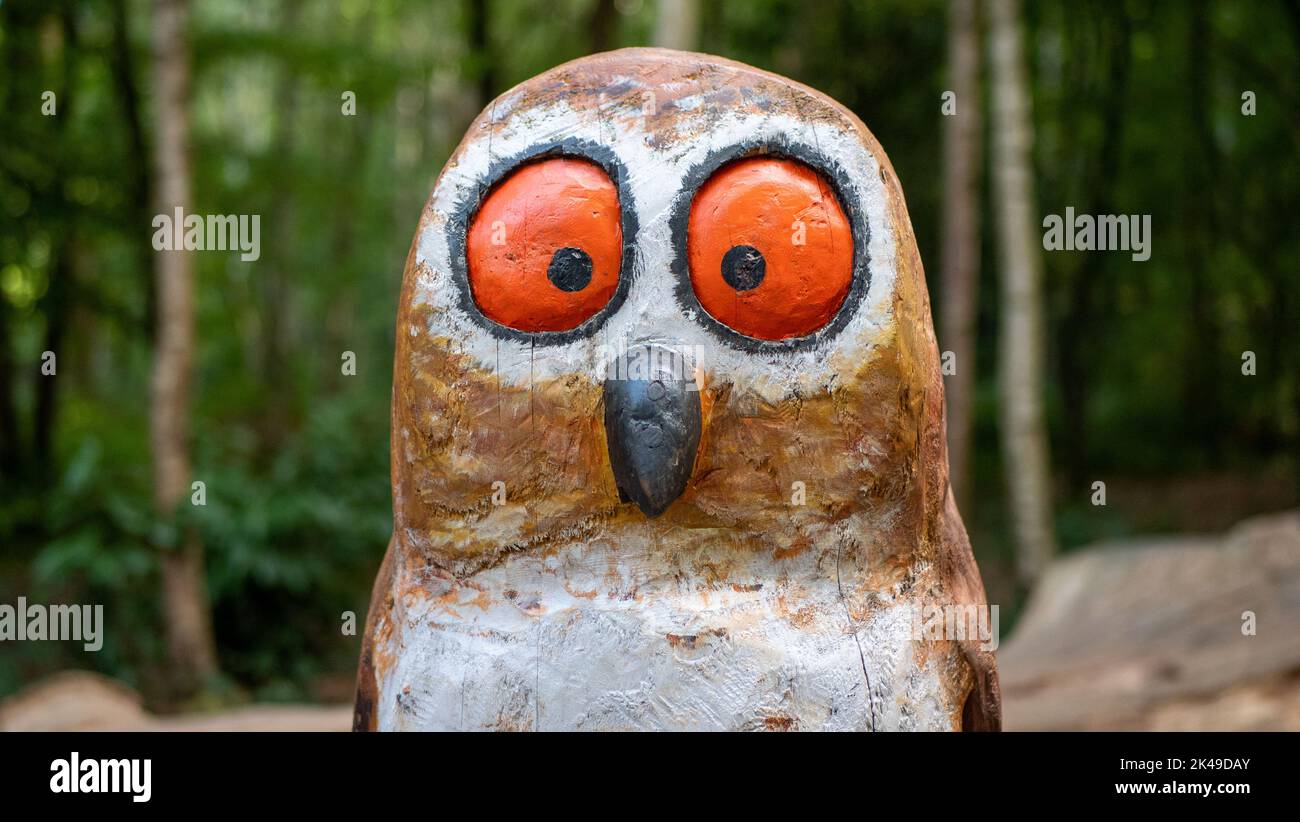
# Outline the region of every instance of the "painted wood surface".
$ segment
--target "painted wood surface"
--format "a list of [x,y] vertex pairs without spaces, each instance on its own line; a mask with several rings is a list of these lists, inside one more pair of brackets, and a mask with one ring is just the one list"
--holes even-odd
[[[945,729],[998,727],[1000,711],[993,655],[975,639],[915,639],[915,616],[924,606],[984,605],[984,590],[947,482],[942,385],[925,281],[901,188],[881,147],[857,117],[825,96],[792,81],[716,57],[632,48],[570,62],[522,84],[494,101],[472,125],[433,189],[407,261],[398,316],[391,441],[395,531],[374,590],[359,679],[356,725],[362,729]],[[517,170],[555,156],[574,158],[605,171],[616,192],[623,253],[616,286],[605,304],[576,325],[507,327],[475,300],[472,224]],[[852,247],[830,249],[833,209],[811,215],[804,231],[818,258],[773,245],[795,235],[794,221],[737,239],[763,255],[772,284],[808,282],[782,293],[798,322],[782,328],[778,312],[755,324],[707,312],[712,297],[695,291],[689,253],[692,203],[699,188],[751,156],[806,166],[847,222]],[[684,381],[698,391],[699,434],[681,492],[655,517],[619,489],[604,417],[611,365],[639,346],[680,355]],[[800,257],[809,266],[847,258],[848,287],[817,316],[796,304],[820,272],[779,268]],[[539,260],[549,251],[517,247]]]

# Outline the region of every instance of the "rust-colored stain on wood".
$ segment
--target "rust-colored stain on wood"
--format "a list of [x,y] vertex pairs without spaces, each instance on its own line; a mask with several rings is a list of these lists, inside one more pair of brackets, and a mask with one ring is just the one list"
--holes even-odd
[[[883,149],[855,115],[811,88],[722,58],[634,48],[590,57],[555,68],[504,94],[477,119],[439,178],[407,260],[397,320],[391,435],[394,536],[374,591],[359,673],[357,727],[749,727],[778,730],[824,727],[911,727],[918,714],[906,695],[918,689],[935,697],[924,727],[996,728],[1001,720],[995,660],[976,640],[930,643],[906,637],[905,610],[931,604],[985,603],[983,586],[948,485],[941,378],[925,279],[902,192]],[[871,227],[870,285],[851,320],[828,342],[789,353],[738,349],[708,332],[678,303],[670,263],[677,253],[668,219],[673,202],[665,188],[709,149],[776,124],[846,161]],[[631,200],[618,200],[596,182],[580,239],[603,285],[587,296],[553,287],[542,264],[561,231],[540,245],[493,250],[492,221],[457,225],[457,207],[483,167],[534,139],[580,137],[644,162],[629,168]],[[702,432],[686,489],[653,520],[620,497],[607,452],[601,351],[645,338],[704,352],[694,363]],[[696,289],[707,312],[755,340],[800,337],[845,307],[843,209],[823,197],[805,252],[769,245],[764,283],[773,288],[793,277],[770,304],[745,303],[728,315],[713,265],[735,245],[761,245],[757,234],[723,240],[703,215],[691,224],[711,284]],[[626,304],[588,340],[552,347],[487,333],[456,303],[444,236],[467,231],[473,292],[486,318],[527,330],[566,329],[599,310],[619,243],[637,242],[636,276]],[[607,214],[615,208],[640,208],[638,237],[619,237]],[[814,674],[844,694],[821,702],[789,683]],[[558,200],[532,211],[561,226],[573,204],[567,182]],[[762,160],[789,187],[813,181],[792,162]],[[558,301],[542,313],[523,307],[538,288]],[[794,220],[781,210],[771,237],[789,236]],[[725,190],[714,218],[727,223]]]

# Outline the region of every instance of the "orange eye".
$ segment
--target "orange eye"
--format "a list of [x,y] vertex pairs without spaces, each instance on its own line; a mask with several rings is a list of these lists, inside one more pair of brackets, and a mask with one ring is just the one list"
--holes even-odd
[[604,170],[590,161],[570,158],[552,158],[526,164],[514,171],[492,190],[473,217],[466,243],[468,279],[473,300],[486,317],[509,328],[529,332],[573,330],[606,306],[618,287],[623,247],[620,207],[616,187]]
[[831,322],[849,293],[853,278],[854,242],[848,219],[830,185],[817,171],[795,160],[767,156],[737,160],[719,169],[700,187],[691,205],[687,228],[687,255],[692,286],[702,307],[715,319],[744,336],[771,341],[806,336]]

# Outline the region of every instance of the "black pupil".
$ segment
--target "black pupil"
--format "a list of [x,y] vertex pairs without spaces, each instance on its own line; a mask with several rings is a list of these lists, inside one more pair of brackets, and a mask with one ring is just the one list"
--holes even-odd
[[567,292],[575,292],[583,290],[591,281],[593,266],[590,256],[581,249],[570,247],[559,248],[554,254],[547,271],[548,279],[558,288]]
[[760,251],[752,246],[738,245],[727,251],[722,260],[722,275],[727,284],[738,291],[747,291],[758,287],[765,275],[765,261]]

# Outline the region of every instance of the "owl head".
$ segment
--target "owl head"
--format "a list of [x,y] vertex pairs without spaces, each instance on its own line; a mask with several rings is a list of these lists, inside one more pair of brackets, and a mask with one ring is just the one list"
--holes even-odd
[[866,563],[889,575],[934,549],[947,496],[941,384],[924,278],[901,189],[883,150],[860,120],[837,102],[793,81],[724,59],[655,49],[630,49],[580,59],[544,73],[499,97],[476,119],[442,172],[424,210],[405,270],[398,320],[391,442],[396,540],[408,560],[464,577],[511,554],[616,533],[617,526],[733,543],[738,551],[780,556],[804,551],[826,533],[853,527]]

